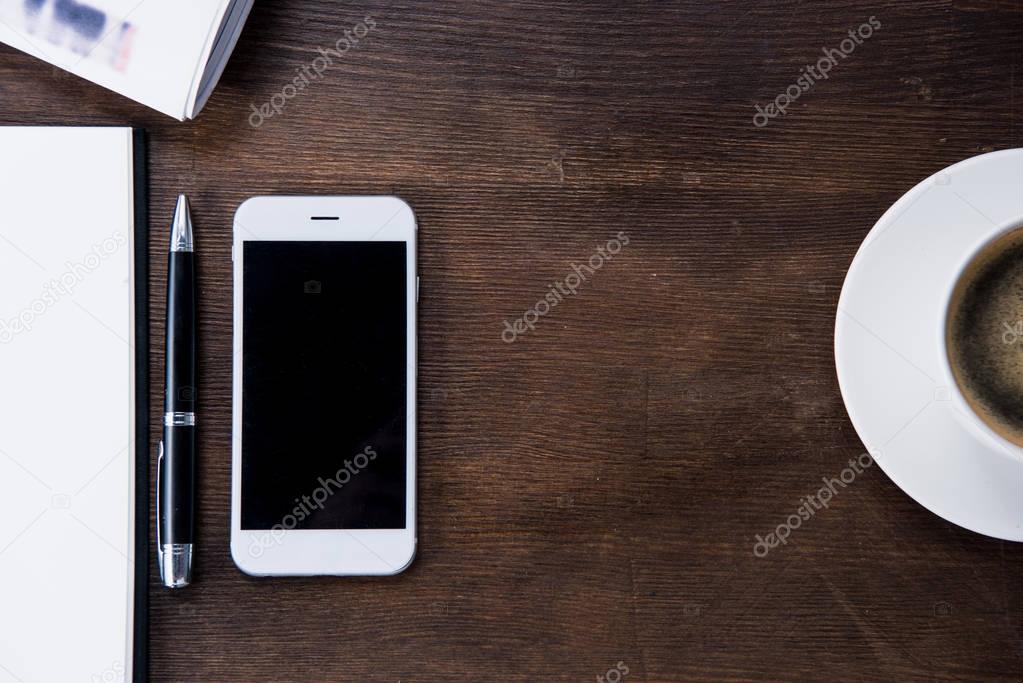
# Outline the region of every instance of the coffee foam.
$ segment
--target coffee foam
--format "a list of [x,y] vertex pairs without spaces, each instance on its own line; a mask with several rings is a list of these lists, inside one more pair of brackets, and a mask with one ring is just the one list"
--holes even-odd
[[994,240],[983,248],[968,265],[960,277],[950,302],[946,335],[949,360],[955,379],[967,402],[977,415],[995,431],[1017,445],[1023,446],[1023,229],[1018,228]]

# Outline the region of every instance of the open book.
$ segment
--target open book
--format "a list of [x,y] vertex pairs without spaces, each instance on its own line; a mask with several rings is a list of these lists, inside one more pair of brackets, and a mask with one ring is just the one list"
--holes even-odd
[[206,103],[221,76],[253,4],[252,0],[29,0],[0,0],[0,41],[180,120],[194,118]]
[[148,513],[147,312],[145,165],[141,133],[128,128],[0,128],[0,349],[0,639],[0,683],[43,681],[131,681],[145,678]]

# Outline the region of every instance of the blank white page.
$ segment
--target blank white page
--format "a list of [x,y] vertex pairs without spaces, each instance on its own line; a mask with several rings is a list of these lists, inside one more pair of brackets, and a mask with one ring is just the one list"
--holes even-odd
[[123,128],[0,128],[0,628],[0,682],[130,680],[134,581],[134,434],[133,245],[134,219],[132,130]]

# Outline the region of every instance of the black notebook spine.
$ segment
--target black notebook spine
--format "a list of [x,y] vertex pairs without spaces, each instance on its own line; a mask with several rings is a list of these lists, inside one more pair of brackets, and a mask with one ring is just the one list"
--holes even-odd
[[134,194],[134,235],[135,405],[135,535],[134,618],[132,680],[136,683],[148,682],[148,610],[149,564],[153,556],[149,548],[149,458],[149,337],[148,244],[149,234],[147,145],[144,129],[134,128],[133,134]]

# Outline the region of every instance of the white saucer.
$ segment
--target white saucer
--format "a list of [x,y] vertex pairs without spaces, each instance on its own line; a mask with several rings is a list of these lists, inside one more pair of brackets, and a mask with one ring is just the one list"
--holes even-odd
[[835,336],[835,356],[841,392],[854,428],[879,466],[904,491],[923,506],[947,520],[978,533],[1013,541],[1023,541],[1023,451],[993,433],[973,416],[950,376],[942,343],[947,302],[958,273],[976,249],[1003,230],[1023,223],[1023,148],[974,157],[950,167],[919,184],[894,204],[871,230],[850,266],[839,302]]

